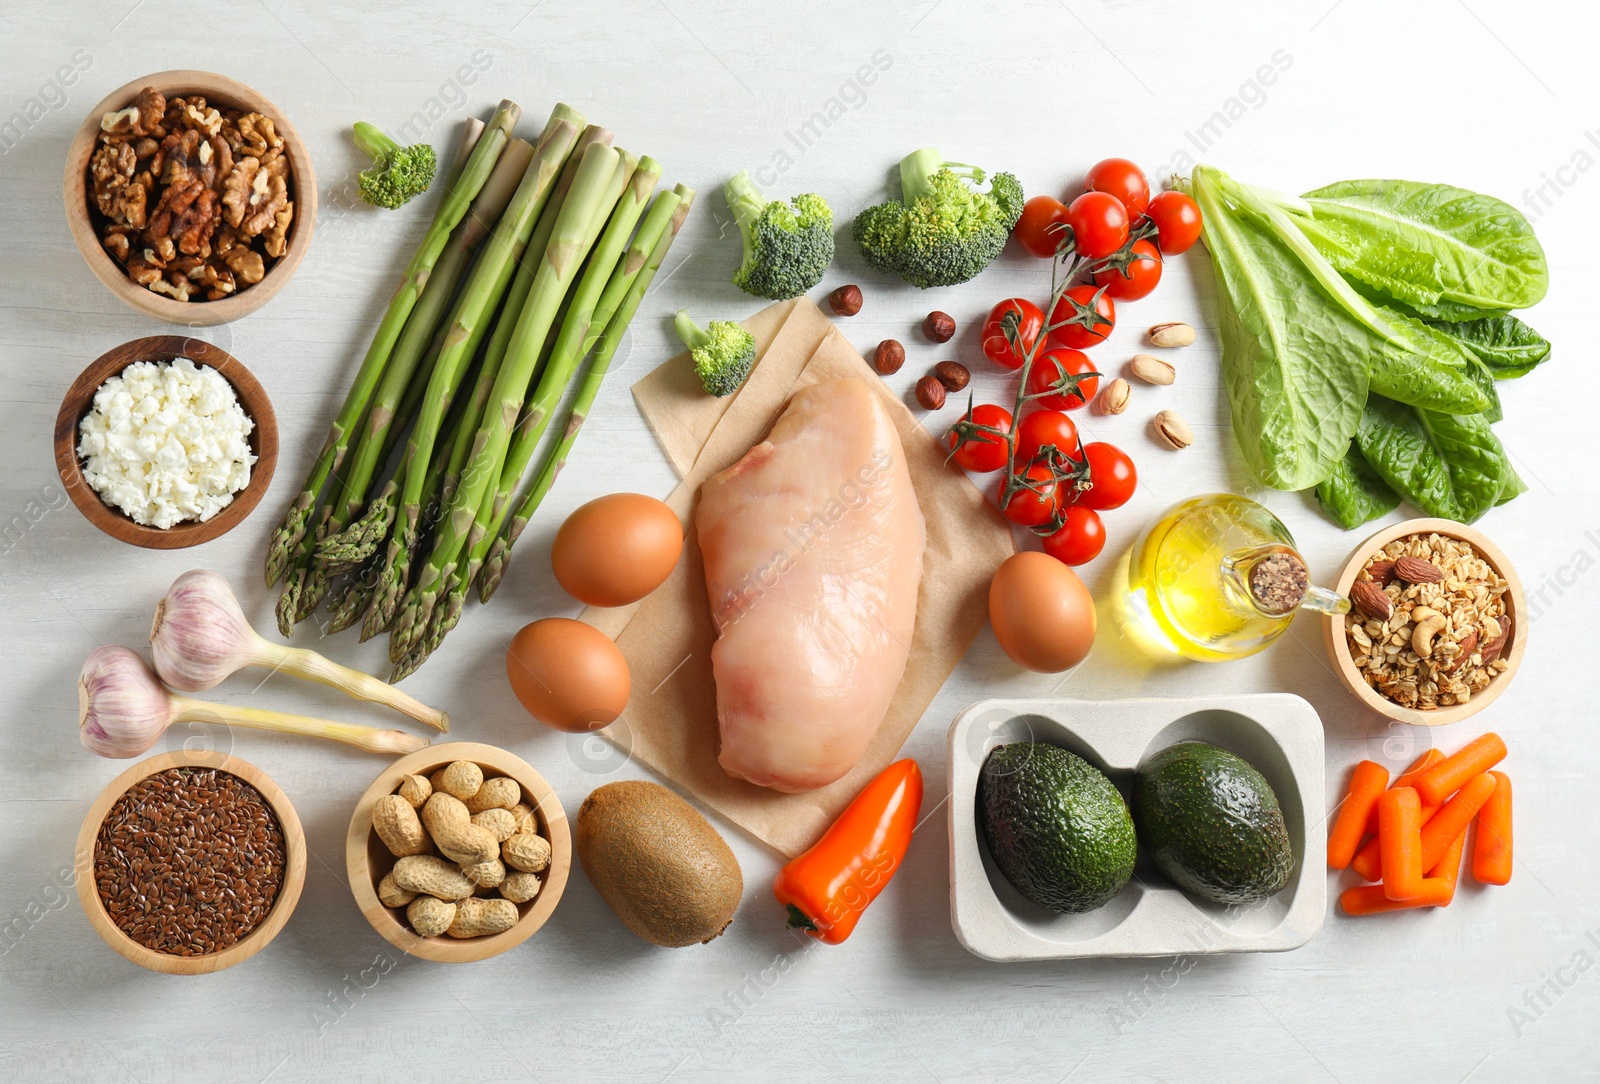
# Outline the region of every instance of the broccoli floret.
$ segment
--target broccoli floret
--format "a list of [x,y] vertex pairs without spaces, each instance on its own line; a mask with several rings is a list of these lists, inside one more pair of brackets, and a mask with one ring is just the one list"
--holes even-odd
[[675,329],[680,339],[689,348],[696,372],[708,393],[720,397],[735,392],[747,377],[755,361],[755,341],[750,333],[734,322],[713,320],[704,329],[695,324],[687,310],[681,310],[676,314]]
[[743,241],[743,261],[732,277],[733,284],[749,294],[772,300],[785,300],[803,294],[820,281],[834,256],[833,219],[831,208],[819,194],[799,194],[787,204],[780,200],[767,200],[743,170],[725,185],[724,196],[740,230]]
[[358,147],[374,159],[373,167],[360,172],[358,179],[359,196],[367,203],[395,210],[428,189],[435,175],[437,164],[434,148],[426,143],[403,148],[374,125],[359,121],[353,127],[354,139]]
[[923,288],[958,284],[977,276],[1000,253],[1023,208],[1023,192],[1017,178],[1009,173],[994,174],[986,193],[977,189],[987,175],[977,167],[948,162],[931,147],[908,155],[900,164],[902,199],[869,207],[855,218],[852,232],[865,258],[875,268]]

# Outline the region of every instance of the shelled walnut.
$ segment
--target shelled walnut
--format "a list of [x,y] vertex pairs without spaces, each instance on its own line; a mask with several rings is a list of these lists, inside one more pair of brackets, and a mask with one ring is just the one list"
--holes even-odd
[[295,216],[293,182],[284,142],[270,117],[211,104],[199,96],[167,98],[155,88],[144,88],[128,107],[105,114],[88,170],[97,233],[105,249],[137,284],[180,301],[222,299],[263,280],[275,260],[284,257]]

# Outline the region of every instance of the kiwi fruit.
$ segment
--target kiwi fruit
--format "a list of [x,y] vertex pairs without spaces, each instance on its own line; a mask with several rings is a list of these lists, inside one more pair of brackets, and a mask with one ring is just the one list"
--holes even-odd
[[670,789],[649,781],[619,781],[599,787],[585,799],[576,817],[575,848],[587,877],[625,926],[640,938],[662,947],[680,947],[712,941],[728,927],[740,902],[743,886],[742,872],[729,846],[703,815]]

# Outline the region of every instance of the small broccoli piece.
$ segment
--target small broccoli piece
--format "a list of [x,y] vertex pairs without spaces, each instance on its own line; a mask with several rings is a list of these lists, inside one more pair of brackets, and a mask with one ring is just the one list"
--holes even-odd
[[437,164],[434,148],[426,143],[403,148],[374,125],[359,121],[353,127],[354,139],[358,147],[374,160],[373,167],[360,172],[358,179],[359,195],[364,202],[388,209],[396,209],[428,189],[435,175]]
[[687,310],[681,310],[676,314],[675,329],[680,339],[689,348],[696,372],[708,393],[719,397],[734,393],[744,382],[755,362],[755,341],[750,333],[734,322],[713,320],[704,329],[695,324]]
[[923,149],[908,155],[900,164],[902,199],[873,206],[860,213],[853,222],[853,235],[867,261],[878,270],[894,274],[920,288],[953,285],[970,280],[984,270],[1001,251],[1023,208],[1023,192],[1017,178],[1008,172],[993,175],[987,193],[977,190],[987,174],[977,167],[948,162],[934,149]]
[[833,219],[831,208],[819,194],[799,194],[787,204],[780,200],[767,200],[743,170],[725,185],[724,196],[740,230],[743,241],[743,261],[732,277],[733,284],[749,294],[773,300],[784,300],[804,294],[821,280],[834,256]]

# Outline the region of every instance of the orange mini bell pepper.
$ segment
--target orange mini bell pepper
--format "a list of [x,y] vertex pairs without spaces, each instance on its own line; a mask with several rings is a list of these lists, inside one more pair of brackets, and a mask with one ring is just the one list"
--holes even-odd
[[894,762],[872,780],[810,849],[784,866],[774,880],[774,894],[789,909],[789,929],[803,929],[826,944],[838,944],[847,939],[870,903],[879,895],[901,864],[916,825],[923,797],[923,780],[918,764],[910,758]]

